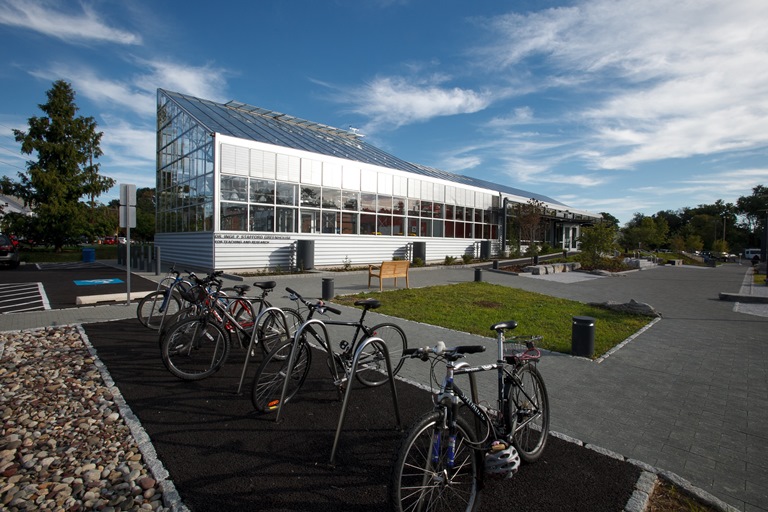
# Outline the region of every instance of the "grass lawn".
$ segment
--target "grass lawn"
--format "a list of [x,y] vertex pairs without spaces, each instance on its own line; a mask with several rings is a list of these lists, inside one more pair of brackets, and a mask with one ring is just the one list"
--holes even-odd
[[490,330],[490,326],[501,321],[516,320],[519,324],[514,333],[520,335],[539,335],[544,337],[539,344],[542,348],[563,353],[571,353],[572,316],[587,316],[595,318],[595,358],[600,356],[649,323],[651,319],[647,317],[616,312],[572,301],[507,287],[480,282],[471,282],[452,285],[369,293],[334,298],[332,302],[350,306],[359,298],[370,297],[379,299],[382,305],[376,312],[405,319],[493,338],[496,334]]

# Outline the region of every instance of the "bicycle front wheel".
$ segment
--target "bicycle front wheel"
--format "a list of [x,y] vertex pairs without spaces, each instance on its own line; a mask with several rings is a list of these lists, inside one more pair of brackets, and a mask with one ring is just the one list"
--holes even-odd
[[469,444],[473,439],[472,431],[465,419],[461,417],[457,418],[457,433],[455,443],[453,464],[449,464],[449,430],[442,427],[443,419],[443,411],[433,411],[414,422],[398,451],[390,483],[390,496],[394,510],[399,512],[422,511],[446,512],[473,511],[479,507],[482,472],[480,456]]
[[280,405],[280,400],[286,378],[289,382],[285,398],[286,403],[296,394],[303,384],[308,374],[311,362],[311,350],[307,343],[299,342],[296,355],[291,373],[288,375],[289,356],[293,345],[293,341],[288,341],[272,350],[264,359],[257,370],[252,389],[251,397],[253,405],[258,412],[265,413],[276,411]]
[[227,359],[230,349],[229,337],[220,326],[203,318],[191,318],[175,324],[162,340],[162,358],[165,365],[172,374],[183,380],[198,380],[206,378],[218,371]]
[[549,430],[549,408],[548,395],[542,377],[535,365],[525,364],[515,370],[513,378],[518,385],[508,382],[506,391],[505,416],[513,434],[512,441],[522,460],[529,463],[534,462],[540,458],[545,448]]
[[295,334],[304,321],[301,315],[297,310],[290,308],[283,308],[282,311],[284,313],[288,328],[287,333],[282,317],[279,313],[273,311],[265,314],[258,327],[259,339],[263,353],[267,355],[278,346],[292,339]]
[[[359,360],[361,368],[356,375],[357,379],[366,386],[378,386],[388,381],[386,360],[382,351],[375,342],[366,347]],[[391,323],[382,323],[371,328],[372,336],[381,338],[386,345],[393,376],[400,370],[404,361],[401,357],[403,352],[407,347],[406,335],[400,327]]]
[[159,290],[151,293],[142,298],[138,304],[137,309],[137,317],[141,324],[151,329],[159,330],[163,323],[173,323],[181,308],[181,301],[177,295],[167,290]]

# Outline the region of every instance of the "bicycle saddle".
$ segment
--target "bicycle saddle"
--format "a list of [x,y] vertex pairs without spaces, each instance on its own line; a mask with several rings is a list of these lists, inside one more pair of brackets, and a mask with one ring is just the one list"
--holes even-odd
[[515,329],[519,323],[513,320],[509,320],[511,321],[502,322],[492,325],[490,329],[498,332],[498,331],[510,329]]
[[372,298],[365,299],[361,299],[354,302],[355,306],[362,306],[368,309],[376,309],[381,305],[379,300]]
[[253,285],[263,290],[273,290],[276,286],[276,282],[274,281],[264,281],[260,282],[254,282]]

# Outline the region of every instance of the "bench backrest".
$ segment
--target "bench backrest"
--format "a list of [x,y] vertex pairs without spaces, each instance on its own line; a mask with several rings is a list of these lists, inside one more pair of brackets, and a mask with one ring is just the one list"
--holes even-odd
[[407,272],[410,262],[406,260],[399,260],[397,261],[389,261],[383,262],[380,268],[380,272],[382,277],[386,277],[388,275],[393,275],[404,276]]

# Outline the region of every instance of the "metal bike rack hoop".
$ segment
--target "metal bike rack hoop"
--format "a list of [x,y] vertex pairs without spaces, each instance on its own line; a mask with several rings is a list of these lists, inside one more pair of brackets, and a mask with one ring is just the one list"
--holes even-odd
[[[324,339],[327,344],[328,336],[328,332],[324,323],[318,319],[310,319],[303,323],[301,327],[298,329],[293,338],[290,354],[288,359],[288,363],[286,371],[286,377],[283,386],[275,420],[276,424],[280,420],[280,416],[284,403],[287,392],[289,377],[291,374],[295,363],[296,349],[298,342],[301,338],[304,331],[310,324],[318,324],[321,326],[324,333]],[[330,347],[323,347],[327,350],[330,350]]]
[[252,351],[257,343],[258,331],[257,327],[259,324],[263,316],[269,313],[277,312],[281,318],[286,331],[284,332],[289,333],[288,322],[285,313],[279,307],[269,307],[261,312],[254,321],[251,337],[244,362],[240,380],[237,392],[238,396],[241,393],[244,379]]
[[350,374],[347,381],[347,387],[343,401],[332,450],[329,463],[333,466],[338,442],[345,418],[348,403],[351,393],[353,378],[357,371],[359,360],[364,349],[371,344],[376,344],[383,353],[385,358],[395,412],[398,429],[401,427],[401,422],[398,402],[396,388],[393,376],[392,368],[386,344],[381,338],[375,337],[371,337],[364,340],[357,349],[354,356]]

